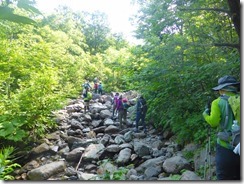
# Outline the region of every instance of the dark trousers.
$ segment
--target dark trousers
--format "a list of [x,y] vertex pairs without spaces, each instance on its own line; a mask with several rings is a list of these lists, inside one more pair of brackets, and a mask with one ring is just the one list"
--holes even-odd
[[98,94],[101,94],[102,96],[102,89],[98,89]]
[[139,123],[140,119],[143,126],[144,130],[146,129],[145,120],[145,114],[144,114],[141,112],[137,112],[136,115],[136,129],[138,130]]
[[236,154],[231,150],[223,147],[218,144],[217,143],[216,152],[216,171],[217,179],[220,180],[240,180],[240,158],[239,154]]

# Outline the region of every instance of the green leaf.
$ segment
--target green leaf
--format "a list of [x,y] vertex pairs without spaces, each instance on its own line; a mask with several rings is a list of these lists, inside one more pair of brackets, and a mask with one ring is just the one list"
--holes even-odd
[[19,0],[17,6],[20,8],[22,8],[26,10],[27,11],[42,15],[42,13],[36,8],[30,5],[32,3],[28,0]]
[[2,130],[1,128],[0,131],[0,135],[3,137],[7,136],[13,132],[14,131],[14,127],[11,122],[7,122],[2,124],[3,126]]
[[13,9],[12,9],[8,7],[0,7],[0,19],[5,20],[7,20],[13,22],[27,24],[35,24],[37,23],[33,20],[29,18],[19,15],[17,15],[13,13]]

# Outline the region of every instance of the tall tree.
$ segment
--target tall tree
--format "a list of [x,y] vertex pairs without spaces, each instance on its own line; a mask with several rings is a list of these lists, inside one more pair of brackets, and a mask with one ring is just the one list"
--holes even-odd
[[208,91],[213,86],[219,77],[227,73],[239,77],[240,75],[240,59],[238,51],[238,45],[239,39],[231,20],[228,7],[227,1],[205,0],[193,1],[195,0],[165,0],[167,1],[155,0],[150,1],[144,0],[136,0],[141,7],[134,21],[139,26],[136,32],[138,37],[144,39],[145,43],[141,50],[137,49],[137,56],[132,60],[133,65],[138,67],[134,73],[133,80],[138,87],[147,96],[149,103],[149,117],[153,119],[155,125],[160,125],[176,133],[181,142],[193,140],[202,130],[197,122],[201,121],[201,110],[205,103],[203,96],[210,93]]
[[108,22],[107,15],[104,13],[97,11],[96,11],[93,13],[84,12],[83,15],[84,16],[83,23],[82,31],[84,34],[86,38],[86,42],[89,47],[89,49],[90,53],[95,55],[97,53],[105,51],[109,46],[108,39],[108,38],[110,35],[110,30]]

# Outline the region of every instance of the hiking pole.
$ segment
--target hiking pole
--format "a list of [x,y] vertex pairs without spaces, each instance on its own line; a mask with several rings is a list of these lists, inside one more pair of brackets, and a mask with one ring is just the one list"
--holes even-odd
[[[205,160],[204,175],[204,179],[207,180],[207,172],[208,174],[209,180],[211,180],[211,172],[210,168],[211,164],[211,138],[210,140],[211,136],[211,129],[210,125],[207,126],[208,130],[208,139],[206,145],[206,151]],[[209,113],[210,115],[211,105],[211,100],[210,96],[208,96],[208,100],[206,105],[205,108],[209,109]],[[207,171],[208,168],[208,173]]]
[[[211,180],[211,168],[210,170],[211,164],[211,128],[209,124],[208,126],[208,166],[209,176],[209,180]],[[210,112],[211,108],[211,98],[212,97],[208,96],[207,107],[209,110]]]
[[[210,143],[211,139],[210,140],[211,132],[211,128],[212,127],[208,126],[208,142],[206,144],[205,160],[204,173],[204,180],[207,180],[207,172],[208,174],[209,180],[211,180],[211,172],[210,168],[211,164],[211,141]],[[207,171],[208,169],[208,173]]]
[[208,156],[207,158],[208,152],[208,144],[206,144],[206,150],[205,159],[204,172],[204,180],[206,180],[206,174],[207,166],[207,162]]
[[209,176],[209,180],[211,180],[211,128],[209,125],[208,130],[208,164]]

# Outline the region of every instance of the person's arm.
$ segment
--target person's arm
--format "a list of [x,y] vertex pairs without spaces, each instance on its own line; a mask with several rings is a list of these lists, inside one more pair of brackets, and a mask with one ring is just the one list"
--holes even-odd
[[203,116],[206,121],[211,127],[215,127],[219,126],[221,118],[221,112],[218,104],[220,99],[219,97],[218,99],[214,100],[211,105],[211,110],[209,115],[206,111],[206,110],[203,112]]

